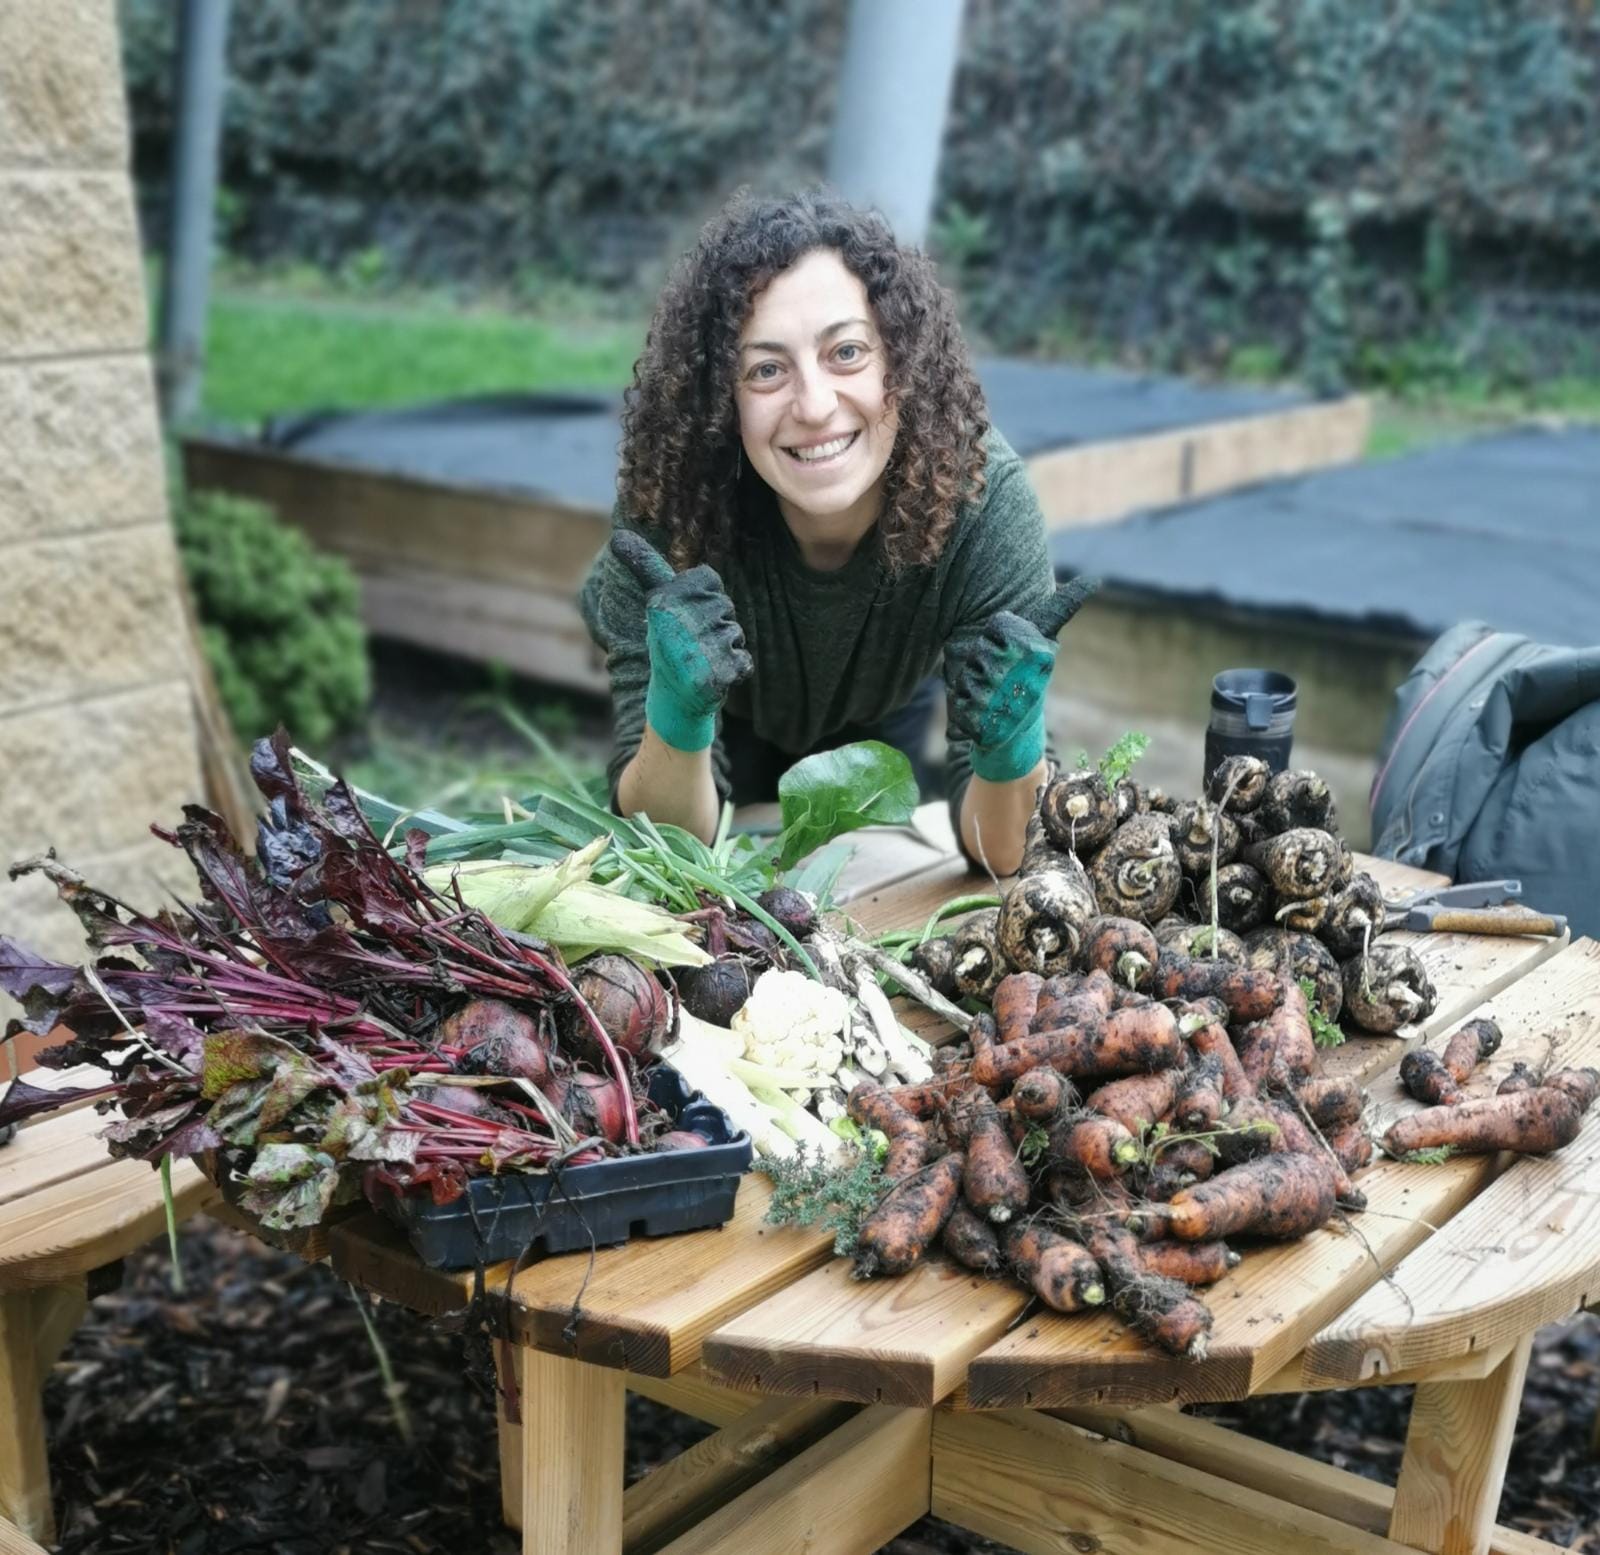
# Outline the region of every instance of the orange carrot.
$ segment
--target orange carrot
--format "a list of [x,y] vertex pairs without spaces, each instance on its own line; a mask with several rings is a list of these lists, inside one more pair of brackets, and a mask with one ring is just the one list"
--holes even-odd
[[1256,1090],[1243,1069],[1223,1020],[1205,1007],[1210,1001],[1180,1005],[1180,1023],[1193,1049],[1204,1057],[1215,1059],[1221,1067],[1223,1097],[1228,1101],[1253,1096]]
[[1032,1290],[1048,1306],[1059,1312],[1073,1312],[1105,1302],[1105,1284],[1099,1264],[1085,1249],[1061,1235],[1035,1223],[1020,1224],[1005,1236],[1005,1252],[1020,1283]]
[[1158,1142],[1154,1147],[1155,1157],[1158,1163],[1174,1168],[1193,1181],[1205,1180],[1214,1174],[1217,1158],[1199,1139],[1173,1139]]
[[991,1004],[999,1041],[1005,1043],[1027,1035],[1032,1029],[1043,983],[1042,976],[1032,972],[1018,972],[1006,976],[995,989]]
[[1577,1106],[1581,1116],[1593,1104],[1600,1089],[1600,1071],[1591,1068],[1561,1070],[1547,1076],[1542,1083],[1546,1087],[1557,1089],[1571,1098]]
[[903,1274],[918,1262],[942,1230],[958,1202],[964,1161],[959,1153],[950,1153],[893,1186],[860,1226],[852,1272],[856,1279]]
[[1017,1079],[1029,1070],[1043,1064],[1071,1076],[1110,1076],[1148,1072],[1178,1064],[1184,1052],[1174,1015],[1163,1005],[1151,1003],[1134,1009],[1117,1010],[1102,1019],[1095,1017],[1048,1032],[1039,1032],[975,1055],[971,1075],[979,1083],[993,1090]]
[[1328,1145],[1347,1174],[1352,1174],[1369,1164],[1373,1157],[1374,1147],[1372,1139],[1358,1119],[1337,1126],[1326,1136]]
[[1497,1087],[1497,1094],[1512,1094],[1533,1089],[1540,1083],[1537,1076],[1531,1071],[1525,1062],[1517,1060]]
[[993,1099],[976,1087],[952,1115],[952,1125],[964,1142],[966,1158],[962,1182],[964,1201],[980,1214],[997,1223],[1003,1223],[1026,1210],[1031,1193],[1031,1185]]
[[1050,1130],[1049,1153],[1052,1158],[1063,1163],[1076,1165],[1093,1177],[1103,1180],[1114,1179],[1138,1158],[1139,1147],[1127,1129],[1113,1119],[1092,1115],[1079,1114],[1059,1120]]
[[1492,1018],[1480,1017],[1467,1022],[1452,1035],[1441,1056],[1443,1067],[1458,1085],[1464,1085],[1478,1064],[1492,1056],[1501,1046],[1502,1034],[1497,1023]]
[[1168,1234],[1185,1241],[1211,1241],[1241,1233],[1283,1240],[1294,1239],[1325,1223],[1335,1207],[1334,1177],[1328,1157],[1294,1152],[1277,1152],[1237,1165],[1176,1195],[1161,1214]]
[[1197,1360],[1204,1357],[1212,1322],[1211,1312],[1180,1281],[1146,1271],[1136,1241],[1126,1229],[1099,1221],[1084,1231],[1084,1245],[1099,1263],[1112,1293],[1113,1311],[1137,1333],[1173,1354],[1185,1355]]
[[1440,1056],[1427,1049],[1418,1049],[1404,1055],[1399,1067],[1399,1080],[1409,1095],[1428,1106],[1444,1106],[1453,1105],[1463,1100],[1465,1095],[1450,1069]]
[[1092,920],[1088,926],[1080,955],[1086,969],[1106,972],[1119,986],[1137,989],[1148,989],[1159,955],[1159,949],[1150,928],[1138,920],[1111,916],[1101,916]]
[[953,1210],[941,1233],[941,1245],[952,1258],[964,1267],[988,1274],[998,1274],[1004,1269],[1004,1261],[995,1229],[988,1221],[976,1213],[964,1202],[959,1202]]
[[1085,1105],[1091,1110],[1116,1120],[1136,1136],[1167,1115],[1175,1104],[1182,1072],[1176,1069],[1164,1069],[1151,1074],[1140,1074],[1110,1082],[1097,1088],[1086,1097]]
[[885,1175],[895,1181],[918,1171],[927,1161],[929,1139],[926,1127],[895,1092],[864,1080],[852,1089],[846,1104],[848,1116],[861,1127],[880,1130],[890,1142],[884,1165]]
[[1211,1129],[1221,1117],[1225,1103],[1221,1060],[1215,1056],[1203,1056],[1184,1073],[1178,1087],[1174,1107],[1174,1122],[1180,1130],[1193,1133]]
[[1359,1120],[1363,1109],[1364,1096],[1359,1084],[1354,1078],[1314,1075],[1300,1083],[1295,1094],[1301,1106],[1316,1125],[1324,1130]]
[[1384,1148],[1393,1156],[1402,1157],[1414,1151],[1447,1147],[1455,1153],[1487,1153],[1505,1150],[1531,1154],[1545,1154],[1572,1142],[1581,1128],[1582,1114],[1576,1102],[1562,1090],[1543,1086],[1522,1092],[1464,1101],[1454,1106],[1427,1108],[1396,1121],[1384,1136]]
[[1014,1086],[1010,1098],[1021,1116],[1031,1121],[1044,1121],[1051,1118],[1074,1098],[1074,1092],[1069,1083],[1058,1073],[1047,1067],[1037,1067],[1024,1073]]
[[1267,1018],[1249,1023],[1236,1032],[1235,1044],[1240,1063],[1246,1075],[1257,1087],[1269,1081],[1289,1089],[1316,1071],[1318,1060],[1310,1025],[1308,1002],[1297,981],[1278,977],[1280,1003],[1276,1011]]
[[1249,1021],[1262,1019],[1270,1015],[1282,1000],[1283,980],[1273,973],[1241,967],[1219,959],[1204,958],[1193,959],[1172,950],[1163,950],[1155,972],[1154,991],[1159,998],[1191,1000],[1207,996],[1220,997],[1234,1021]]
[[1138,1244],[1136,1257],[1147,1272],[1178,1280],[1190,1286],[1214,1284],[1240,1263],[1240,1256],[1221,1242],[1184,1242],[1171,1239],[1161,1239]]

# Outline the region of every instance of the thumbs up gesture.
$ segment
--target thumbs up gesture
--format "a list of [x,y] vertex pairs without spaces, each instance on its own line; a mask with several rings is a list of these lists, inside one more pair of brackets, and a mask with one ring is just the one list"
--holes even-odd
[[957,647],[947,647],[945,673],[948,692],[948,715],[952,732],[971,740],[973,772],[988,781],[1005,782],[1026,776],[1042,759],[1045,747],[1044,700],[1056,657],[1058,633],[1100,586],[1100,579],[1077,578],[1057,587],[1053,594],[1023,613],[999,612],[991,617],[974,639]]

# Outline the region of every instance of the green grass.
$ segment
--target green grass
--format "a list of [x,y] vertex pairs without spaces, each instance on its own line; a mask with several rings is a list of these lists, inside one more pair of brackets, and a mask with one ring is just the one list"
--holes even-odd
[[486,309],[454,307],[433,299],[409,307],[387,306],[228,289],[215,294],[209,317],[203,407],[206,417],[245,425],[270,415],[314,408],[387,406],[429,399],[513,390],[584,389],[616,390],[626,383],[643,340],[644,325],[607,320],[568,323]]

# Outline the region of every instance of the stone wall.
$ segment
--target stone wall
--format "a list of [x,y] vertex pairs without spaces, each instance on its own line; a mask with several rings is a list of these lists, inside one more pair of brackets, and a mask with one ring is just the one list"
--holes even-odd
[[[190,875],[180,855],[148,834],[152,819],[175,819],[179,805],[199,797],[201,786],[151,363],[118,46],[115,0],[25,0],[0,4],[0,865],[49,847],[106,888],[146,905]],[[9,884],[0,873],[0,930],[55,956],[74,957],[83,944],[71,914],[36,879]]]

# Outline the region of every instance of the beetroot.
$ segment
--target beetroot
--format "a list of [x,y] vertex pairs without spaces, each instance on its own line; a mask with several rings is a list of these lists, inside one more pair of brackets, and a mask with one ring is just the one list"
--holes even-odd
[[[600,954],[587,959],[574,971],[574,986],[618,1049],[637,1060],[659,1051],[669,1041],[674,1022],[670,996],[648,971],[628,957],[616,954]],[[577,1018],[569,1018],[564,1029],[569,1041],[586,1048],[587,1029]]]
[[762,893],[756,898],[756,904],[797,938],[803,938],[811,933],[817,924],[816,904],[808,895],[788,887],[779,886]]
[[728,956],[701,967],[685,969],[677,973],[678,988],[684,1007],[697,1018],[719,1027],[729,1027],[733,1017],[749,998],[754,983],[749,969],[739,957]]
[[458,1066],[462,1073],[498,1075],[525,1079],[541,1087],[551,1078],[551,1060],[535,1019],[501,1000],[477,999],[463,1006],[443,1022],[438,1031],[442,1044],[468,1049]]
[[654,1147],[658,1152],[692,1150],[706,1148],[710,1145],[710,1141],[697,1132],[685,1130],[676,1130],[660,1135]]
[[562,1106],[567,1119],[580,1137],[601,1137],[614,1143],[621,1143],[626,1137],[626,1110],[618,1081],[612,1077],[586,1073],[574,1076],[563,1097]]

